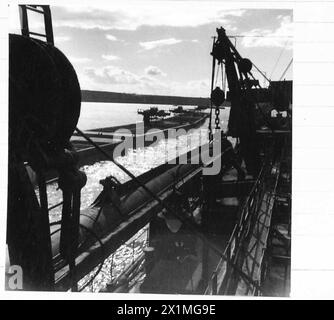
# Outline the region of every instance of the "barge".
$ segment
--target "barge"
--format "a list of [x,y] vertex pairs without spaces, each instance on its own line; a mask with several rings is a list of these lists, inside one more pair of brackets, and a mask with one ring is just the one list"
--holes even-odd
[[[191,129],[200,127],[208,117],[208,113],[203,112],[190,111],[185,113],[180,114],[164,119],[152,121],[148,124],[141,122],[135,124],[131,124],[119,126],[98,128],[83,131],[83,132],[104,150],[112,153],[116,146],[120,144],[125,139],[131,137],[134,141],[133,147],[136,148],[136,139],[143,139],[145,147],[155,142],[156,133],[163,134],[165,138],[167,138],[169,130],[176,130],[180,135],[185,134]],[[78,153],[79,157],[79,166],[92,164],[99,161],[103,158],[99,152],[84,138],[79,133],[74,133],[70,141]]]

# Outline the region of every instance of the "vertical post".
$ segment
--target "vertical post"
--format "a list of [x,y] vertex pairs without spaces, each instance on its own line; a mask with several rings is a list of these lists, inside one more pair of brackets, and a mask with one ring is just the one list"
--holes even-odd
[[47,281],[47,286],[52,290],[54,283],[54,274],[52,260],[52,250],[50,228],[47,193],[45,176],[43,172],[38,172],[38,182],[40,195],[41,217],[41,229],[38,231],[42,233],[42,240],[45,246],[45,251],[41,252],[44,256],[42,261],[45,261],[45,270],[46,274],[45,277]]
[[28,18],[26,5],[19,5],[20,24],[21,26],[21,34],[24,36],[29,36],[29,33]]
[[79,236],[80,218],[80,200],[81,190],[86,183],[86,175],[75,167],[77,163],[75,151],[73,151],[71,155],[72,155],[66,166],[59,170],[59,177],[58,184],[63,193],[63,199],[64,199],[61,224],[60,249],[60,253],[67,261],[69,265],[71,281],[72,281],[72,292],[78,292],[78,279],[76,277],[76,269],[75,271]]
[[41,6],[44,13],[44,18],[45,30],[46,38],[47,42],[53,45],[54,45],[54,39],[52,23],[52,18],[50,8],[48,5],[43,5]]
[[7,225],[7,241],[10,261],[12,264],[21,266],[23,273],[23,290],[37,290],[50,291],[54,290],[54,274],[52,262],[52,258],[50,232],[47,204],[45,181],[43,175],[38,175],[40,190],[40,203],[35,192],[34,187],[30,180],[23,162],[18,162],[10,149],[10,158],[8,172],[9,176],[8,181],[8,202]]

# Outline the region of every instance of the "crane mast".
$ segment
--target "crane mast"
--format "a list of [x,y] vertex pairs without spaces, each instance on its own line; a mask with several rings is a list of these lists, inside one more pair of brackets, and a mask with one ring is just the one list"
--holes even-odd
[[242,58],[226,34],[225,28],[217,28],[217,38],[215,38],[211,54],[213,58],[213,75],[216,65],[225,65],[226,77],[227,79],[231,104],[227,135],[233,137],[238,138],[240,145],[240,153],[245,162],[248,173],[254,175],[258,172],[258,160],[259,154],[256,137],[255,114],[255,104],[252,98],[251,89],[259,87],[259,81],[255,79],[251,72],[252,66],[252,62],[248,59]]

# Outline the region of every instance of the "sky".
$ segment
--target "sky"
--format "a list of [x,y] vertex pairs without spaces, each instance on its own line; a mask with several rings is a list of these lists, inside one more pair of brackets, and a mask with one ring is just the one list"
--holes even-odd
[[[212,59],[210,55],[212,44],[212,38],[216,33],[216,27],[224,26],[228,35],[239,37],[231,39],[242,56],[249,59],[272,80],[278,80],[292,58],[293,30],[293,21],[292,10],[236,8],[219,3],[188,1],[166,1],[132,2],[124,1],[111,2],[108,6],[94,5],[92,0],[90,6],[51,6],[54,33],[56,46],[64,52],[75,68],[82,89],[147,94],[175,95],[208,97],[210,93],[210,84]],[[19,15],[17,7],[10,8],[10,32],[19,33]],[[37,14],[29,14],[31,31],[40,32],[43,24]],[[254,76],[259,79],[261,86],[264,82],[262,77],[255,69]],[[285,75],[285,79],[292,79],[292,67]]]

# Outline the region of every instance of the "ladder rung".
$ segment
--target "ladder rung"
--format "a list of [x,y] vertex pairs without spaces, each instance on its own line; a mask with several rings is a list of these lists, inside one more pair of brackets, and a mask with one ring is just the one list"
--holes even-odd
[[27,5],[26,8],[29,10],[39,13],[44,14],[44,12],[45,11],[41,10],[38,9]]
[[31,31],[28,33],[34,35],[44,37],[46,38],[47,36],[44,34],[37,33],[35,32],[31,32]]

